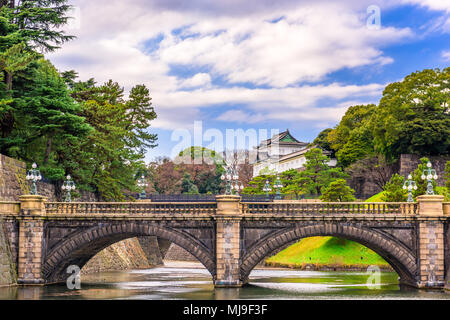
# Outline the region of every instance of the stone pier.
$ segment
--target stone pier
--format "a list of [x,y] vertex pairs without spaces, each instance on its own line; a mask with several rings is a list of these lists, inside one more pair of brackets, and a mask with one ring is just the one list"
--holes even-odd
[[418,287],[426,288],[443,287],[445,282],[445,257],[444,228],[444,220],[440,220],[439,217],[444,217],[443,206],[444,196],[438,195],[422,195],[417,198],[419,210],[419,215],[425,217],[433,217],[434,219],[419,222],[418,238],[419,244],[419,272]]
[[217,196],[216,233],[216,278],[214,282],[215,287],[239,287],[244,284],[240,279],[240,267],[239,263],[240,253],[240,222],[241,218],[240,201],[240,196],[225,195],[223,196]]
[[20,197],[21,206],[20,209],[22,217],[19,226],[19,245],[18,268],[18,284],[42,284],[45,282],[42,275],[42,264],[43,258],[42,254],[43,244],[44,222],[43,218],[45,215],[45,205],[46,197],[35,195],[24,195]]

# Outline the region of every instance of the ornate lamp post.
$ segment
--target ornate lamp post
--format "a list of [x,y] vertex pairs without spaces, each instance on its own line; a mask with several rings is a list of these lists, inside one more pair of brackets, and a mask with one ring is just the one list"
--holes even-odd
[[410,173],[408,176],[408,180],[405,181],[403,187],[404,190],[408,189],[408,197],[407,202],[414,202],[412,194],[412,189],[417,190],[417,186],[415,181],[413,179],[412,181],[412,176]]
[[427,169],[423,170],[423,172],[422,177],[421,175],[422,180],[427,180],[427,189],[426,194],[430,195],[434,195],[434,192],[432,182],[433,179],[437,181],[438,177],[435,169],[432,169],[432,165],[431,162],[428,162],[427,165]]
[[65,180],[62,186],[62,190],[66,191],[66,192],[65,202],[71,202],[71,191],[76,189],[76,187],[75,183],[71,180],[71,176],[67,174],[66,181]]
[[[237,183],[238,184],[238,180],[239,178],[236,171],[230,166],[228,166],[226,170],[226,173],[221,175],[221,180],[226,182],[225,196],[226,195],[232,195],[234,190],[239,190],[238,189],[240,188],[239,186],[236,188]],[[233,187],[233,181],[235,185]]]
[[269,197],[269,192],[273,191],[272,190],[272,189],[269,183],[269,179],[268,181],[267,179],[263,188],[263,191],[266,192],[266,198],[268,201]]
[[284,187],[283,186],[278,175],[277,174],[276,182],[275,180],[274,188],[276,188],[276,194],[275,199],[277,200],[281,200],[281,196],[280,189]]
[[36,182],[41,180],[42,178],[40,171],[37,167],[36,163],[33,163],[32,165],[32,169],[27,172],[26,180],[30,181],[31,179],[32,184],[30,192],[31,195],[37,195],[37,191]]
[[148,184],[145,179],[144,175],[142,175],[140,179],[139,178],[137,184],[141,189],[141,193],[139,195],[139,199],[143,200],[144,199],[146,198],[145,186],[146,188],[148,185]]
[[233,187],[236,193],[239,194],[244,188],[244,186],[242,182],[238,181],[236,181],[234,187]]

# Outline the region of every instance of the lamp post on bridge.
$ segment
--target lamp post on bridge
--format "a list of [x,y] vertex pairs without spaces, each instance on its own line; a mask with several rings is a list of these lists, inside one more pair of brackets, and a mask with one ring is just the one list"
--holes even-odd
[[275,182],[274,187],[275,189],[276,187],[276,194],[275,199],[277,200],[281,200],[282,197],[281,196],[280,189],[284,187],[283,186],[280,180],[279,176],[278,174]]
[[75,184],[72,180],[70,175],[67,175],[66,180],[63,184],[62,186],[62,190],[66,191],[65,203],[66,202],[71,202],[71,191],[76,189],[76,185]]
[[265,184],[263,188],[263,191],[266,192],[266,200],[270,199],[269,198],[269,192],[273,191],[272,190],[272,189],[269,183],[269,180],[266,180]]
[[139,178],[137,184],[141,189],[141,193],[139,195],[139,199],[142,200],[146,198],[145,186],[146,188],[148,185],[148,184],[145,179],[144,175],[142,175],[140,179]]
[[412,194],[412,189],[417,190],[417,186],[415,181],[413,179],[412,181],[412,176],[410,173],[408,176],[408,180],[405,181],[403,187],[404,190],[408,189],[408,197],[407,202],[414,202]]
[[226,185],[225,190],[225,195],[233,195],[234,191],[238,191],[243,189],[242,183],[239,187],[239,177],[235,169],[234,170],[231,166],[227,166],[226,173],[221,175],[221,181],[225,181]]
[[37,169],[37,164],[35,163],[32,164],[32,169],[27,172],[26,180],[30,181],[31,179],[32,185],[31,184],[30,194],[33,195],[37,195],[37,189],[36,182],[41,180],[42,178],[41,174],[39,169]]
[[434,192],[432,182],[433,179],[437,181],[438,177],[435,169],[432,169],[432,165],[430,161],[428,161],[427,165],[427,169],[423,170],[423,172],[422,177],[421,175],[422,180],[427,180],[427,189],[426,194],[429,195],[434,195]]

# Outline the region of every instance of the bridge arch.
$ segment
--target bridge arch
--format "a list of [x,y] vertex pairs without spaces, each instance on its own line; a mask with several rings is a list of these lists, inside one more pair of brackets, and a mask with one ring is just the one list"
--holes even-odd
[[376,230],[360,226],[350,225],[343,223],[318,223],[313,225],[290,227],[267,235],[248,248],[241,259],[240,278],[246,284],[250,273],[256,265],[266,257],[304,238],[316,236],[334,236],[357,242],[369,248],[378,254],[389,263],[392,268],[396,271],[400,278],[400,283],[415,285],[418,272],[417,262],[414,253],[402,244],[391,237]]
[[65,240],[50,251],[46,256],[43,267],[43,276],[46,283],[64,282],[70,274],[66,273],[67,267],[71,265],[76,265],[81,268],[96,254],[105,248],[117,242],[130,238],[140,236],[156,236],[171,241],[184,249],[197,258],[205,267],[215,280],[216,272],[215,260],[212,252],[202,243],[187,233],[154,223],[135,223],[126,222],[114,224],[101,224],[76,233]]

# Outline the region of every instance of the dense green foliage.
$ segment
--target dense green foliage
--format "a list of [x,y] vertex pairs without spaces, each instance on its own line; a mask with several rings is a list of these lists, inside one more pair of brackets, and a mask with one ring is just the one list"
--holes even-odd
[[354,193],[355,191],[346,185],[345,179],[338,179],[331,182],[328,186],[324,186],[322,190],[322,194],[319,198],[323,201],[330,202],[348,202],[355,201]]
[[[320,148],[313,148],[305,153],[305,157],[306,161],[303,170],[300,171],[293,169],[285,171],[280,174],[280,179],[283,185],[281,192],[282,193],[295,199],[299,199],[302,195],[317,196],[323,192],[323,188],[328,187],[331,182],[347,177],[340,167],[332,168],[327,164],[329,158],[325,156]],[[243,191],[244,194],[264,194],[263,188],[267,180],[272,187],[273,185],[276,179],[276,175],[272,174],[262,175],[257,176],[250,181],[248,185]],[[272,188],[271,194],[275,193],[277,189]]]
[[337,127],[333,130],[329,132],[328,139],[331,146],[336,151],[336,155],[339,161],[342,165],[347,166],[357,160],[373,154],[373,138],[369,123],[372,116],[376,111],[376,105],[358,105],[348,108],[348,109]]
[[450,116],[449,112],[450,98],[450,67],[441,71],[428,69],[408,75],[402,82],[396,82],[388,85],[385,89],[373,120],[373,127],[375,150],[384,154],[389,158],[394,159],[403,153],[408,153],[422,155],[433,155],[448,154],[450,150]]
[[397,160],[400,154],[435,155],[448,155],[450,150],[450,68],[432,70],[428,69],[408,75],[402,81],[389,84],[385,89],[378,105],[356,105],[349,108],[337,126],[331,130],[327,129],[321,132],[315,141],[321,146],[335,152],[337,158],[340,164],[346,167],[361,159],[370,158],[376,155],[385,157],[389,163]]
[[381,200],[385,202],[403,202],[407,200],[407,196],[408,194],[407,190],[404,190],[403,187],[405,179],[404,177],[399,175],[400,174],[394,174],[391,178],[386,184],[383,188],[384,191]]

